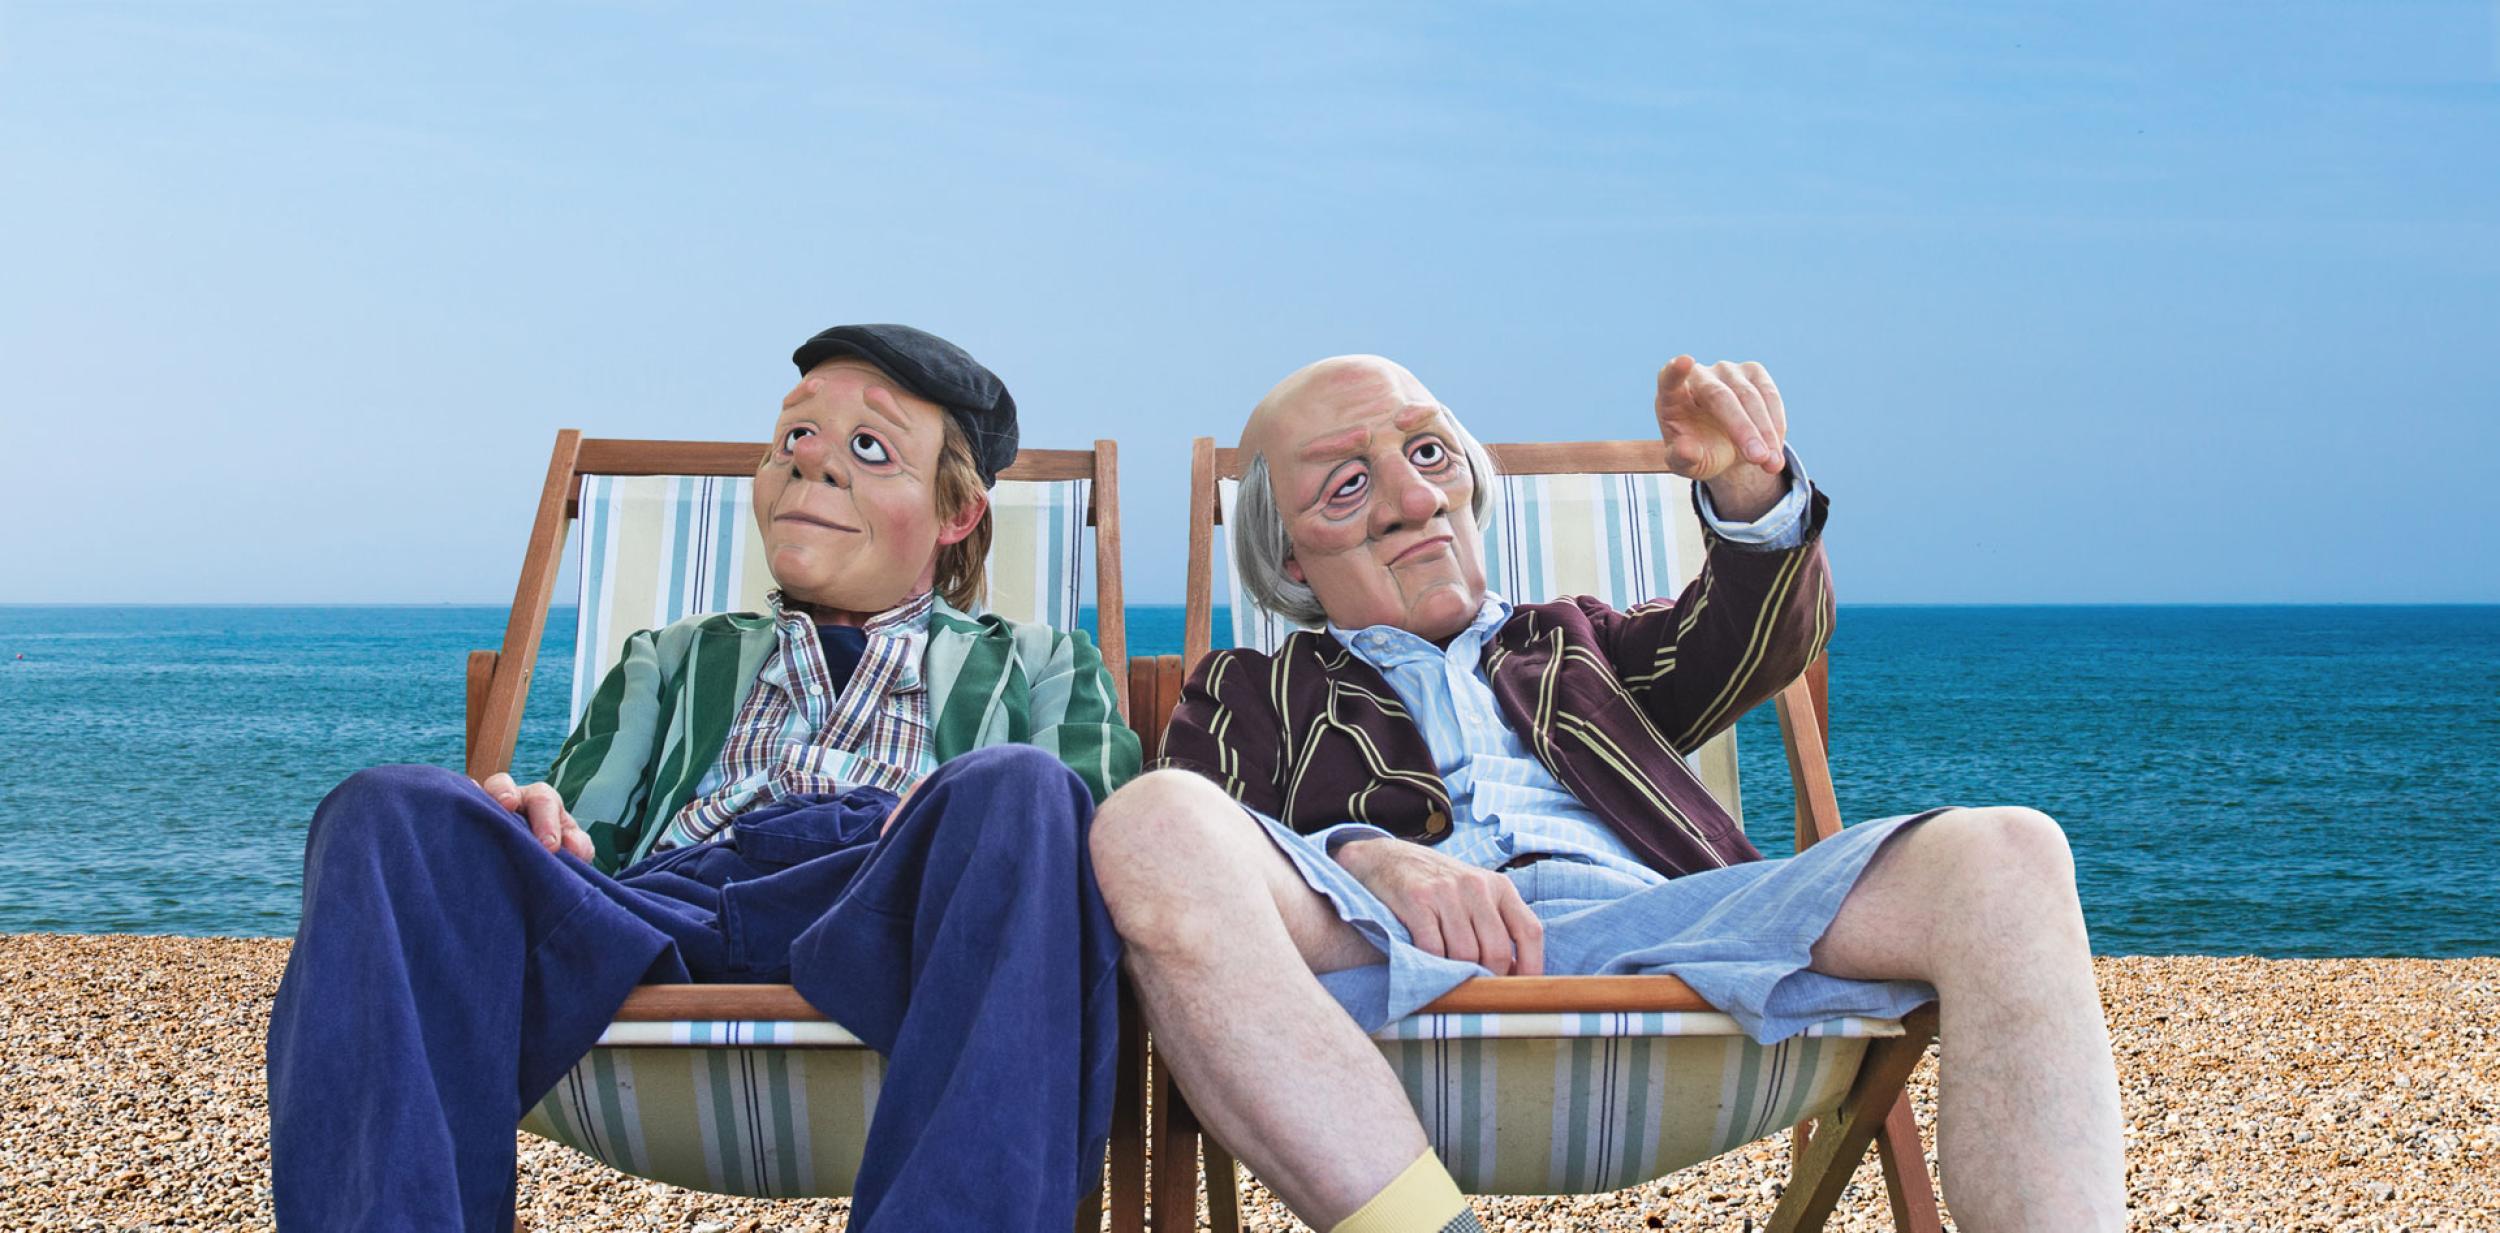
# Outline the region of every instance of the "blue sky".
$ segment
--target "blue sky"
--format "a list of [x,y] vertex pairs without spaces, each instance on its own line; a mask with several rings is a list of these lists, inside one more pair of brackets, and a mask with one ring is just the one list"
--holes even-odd
[[1794,442],[1835,500],[1830,539],[1843,602],[2500,601],[2500,7],[2490,3],[1974,6],[1397,5],[1253,6],[415,6],[21,3],[0,6],[0,602],[506,601],[553,433],[750,439],[767,431],[798,340],[840,320],[908,320],[960,340],[1009,380],[1036,446],[1121,440],[1132,599],[1179,598],[1185,449],[1193,434],[1229,435],[1269,383],[1312,357],[1373,350],[1405,361],[1486,440],[1641,435],[1653,370],[1678,351],[1767,362],[1789,396]]

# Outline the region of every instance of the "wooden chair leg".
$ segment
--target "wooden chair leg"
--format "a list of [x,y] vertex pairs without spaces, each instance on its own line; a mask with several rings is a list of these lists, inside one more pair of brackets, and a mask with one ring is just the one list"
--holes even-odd
[[[1116,1095],[1109,1146],[1109,1207],[1112,1233],[1146,1233],[1147,1150],[1145,1120],[1148,1073],[1147,1043],[1141,1011],[1125,978],[1121,981]],[[1096,1225],[1087,1225],[1085,1233],[1093,1233]]]
[[1167,1070],[1149,1049],[1151,1190],[1153,1195],[1150,1227],[1160,1233],[1192,1233],[1196,1226],[1199,1134],[1197,1122]]
[[1902,1100],[1907,1082],[1934,1038],[1937,1021],[1932,1002],[1904,1019],[1904,1036],[1874,1041],[1869,1047],[1857,1078],[1838,1111],[1817,1121],[1789,1184],[1766,1226],[1767,1233],[1807,1233],[1821,1229],[1891,1110]]
[[1937,1195],[1927,1168],[1924,1150],[1909,1097],[1905,1091],[1894,1103],[1875,1139],[1898,1233],[1942,1233],[1942,1215]]
[[1200,1136],[1206,1182],[1211,1233],[1242,1233],[1238,1168],[1230,1152],[1213,1135],[1202,1132]]

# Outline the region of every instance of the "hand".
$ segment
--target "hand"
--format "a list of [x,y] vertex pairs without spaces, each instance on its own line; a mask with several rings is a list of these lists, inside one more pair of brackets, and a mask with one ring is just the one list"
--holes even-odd
[[1539,975],[1542,971],[1542,926],[1506,876],[1460,862],[1416,843],[1397,839],[1355,839],[1336,848],[1336,860],[1385,903],[1408,928],[1417,946],[1429,953],[1481,965],[1495,975]]
[[549,852],[564,851],[586,861],[593,860],[595,851],[590,839],[568,812],[559,793],[544,781],[519,787],[508,773],[496,773],[481,783],[480,787],[500,804],[526,820],[534,836]]
[[1699,483],[1718,479],[1745,462],[1775,480],[1784,468],[1785,413],[1781,397],[1763,364],[1726,362],[1700,367],[1690,355],[1679,355],[1659,372],[1655,411],[1660,433],[1668,448],[1669,469]]

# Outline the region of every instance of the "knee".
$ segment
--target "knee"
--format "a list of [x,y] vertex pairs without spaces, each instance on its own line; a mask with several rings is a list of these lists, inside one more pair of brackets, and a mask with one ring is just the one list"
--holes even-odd
[[2058,821],[2038,810],[2016,805],[1955,810],[1930,822],[1946,824],[1956,849],[1955,868],[1982,887],[2018,895],[2036,904],[2042,896],[2074,897],[2075,891],[2073,855],[2066,835]]
[[1028,795],[1038,800],[1049,792],[1088,794],[1081,778],[1050,752],[1028,744],[1008,743],[981,747],[966,752],[946,762],[939,772],[951,778],[974,778],[992,790],[1013,795]]
[[321,803],[315,814],[315,828],[345,822],[398,817],[449,801],[478,795],[479,791],[467,778],[443,768],[429,765],[401,764],[379,766],[355,772],[340,783]]
[[308,852],[314,860],[343,846],[400,845],[455,829],[444,825],[449,819],[471,817],[492,818],[503,812],[463,775],[437,766],[405,764],[381,766],[358,771],[340,783],[317,807],[307,835]]
[[1223,824],[1240,819],[1241,809],[1230,797],[1201,776],[1187,771],[1164,769],[1147,772],[1115,791],[1097,811],[1090,844],[1097,863],[1116,868],[1162,864],[1177,851],[1204,851],[1225,841]]
[[1259,838],[1238,804],[1219,788],[1195,773],[1168,769],[1148,772],[1119,789],[1097,811],[1089,841],[1098,883],[1123,937],[1134,943],[1185,938],[1193,926],[1219,907],[1223,889],[1242,883],[1234,853],[1246,838]]

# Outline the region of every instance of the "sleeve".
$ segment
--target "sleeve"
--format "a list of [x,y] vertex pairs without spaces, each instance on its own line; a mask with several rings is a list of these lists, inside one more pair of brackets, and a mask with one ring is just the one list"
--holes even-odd
[[663,719],[660,703],[662,678],[655,632],[642,630],[628,637],[618,663],[607,673],[578,724],[561,747],[546,777],[596,847],[595,865],[613,872],[623,854],[633,851],[643,826],[649,791],[646,773]]
[[1321,845],[1333,860],[1339,848],[1346,844],[1360,840],[1397,838],[1381,828],[1363,822],[1345,822],[1311,833],[1310,838]]
[[1797,544],[1784,549],[1732,544],[1714,530],[1706,533],[1707,555],[1701,570],[1674,601],[1645,604],[1621,613],[1588,596],[1576,601],[1594,627],[1628,693],[1679,752],[1691,752],[1802,674],[1827,646],[1836,614],[1820,533],[1828,515],[1828,497],[1809,485]]
[[1268,661],[1252,652],[1214,651],[1201,658],[1184,687],[1164,733],[1159,767],[1188,770],[1208,778],[1247,807],[1275,818],[1283,817],[1282,767],[1285,762],[1283,728],[1267,691],[1269,673],[1260,670]]
[[1805,538],[1806,515],[1810,502],[1810,482],[1795,451],[1783,445],[1787,465],[1782,476],[1787,486],[1782,498],[1760,517],[1748,522],[1732,522],[1721,518],[1705,485],[1694,485],[1696,505],[1703,523],[1726,543],[1770,550],[1787,550],[1801,545]]
[[1049,657],[1031,683],[1032,744],[1053,754],[1085,781],[1098,804],[1139,772],[1143,754],[1138,736],[1121,718],[1115,685],[1090,636],[1082,630],[1057,632]]

